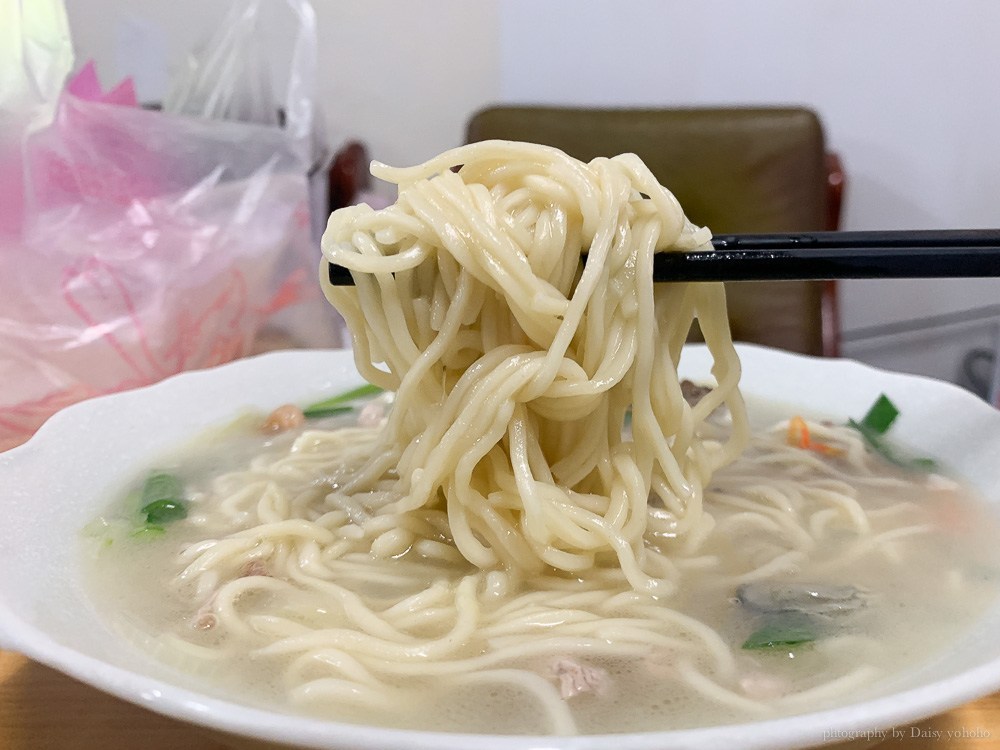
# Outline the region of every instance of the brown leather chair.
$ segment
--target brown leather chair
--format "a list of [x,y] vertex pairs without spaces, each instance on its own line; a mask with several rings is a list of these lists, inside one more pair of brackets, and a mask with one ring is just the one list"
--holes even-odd
[[[713,233],[806,231],[838,228],[843,175],[836,157],[825,153],[823,133],[817,114],[800,108],[609,109],[501,106],[476,113],[468,124],[467,142],[498,139],[529,141],[552,145],[583,161],[634,151],[678,198],[692,222],[710,227]],[[726,285],[732,330],[736,339],[814,355],[836,355],[838,347],[836,292],[833,282],[741,282]]]
[[329,168],[328,179],[328,206],[329,212],[351,205],[357,200],[359,193],[369,188],[371,179],[369,171],[370,160],[365,145],[359,141],[349,141],[336,152]]

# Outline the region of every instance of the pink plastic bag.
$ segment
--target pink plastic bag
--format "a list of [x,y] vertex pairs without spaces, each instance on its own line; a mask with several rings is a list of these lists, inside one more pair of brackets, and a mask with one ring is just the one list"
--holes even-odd
[[[55,410],[86,397],[150,383],[179,371],[216,365],[247,353],[260,326],[272,313],[316,287],[306,174],[301,145],[280,127],[185,117],[76,96],[68,90],[58,94],[50,124],[38,127],[37,106],[30,117],[15,97],[0,96],[0,120],[21,125],[21,137],[0,143],[0,184],[13,175],[23,187],[17,216],[8,203],[0,230],[0,451],[23,441]],[[30,12],[16,0],[0,0],[0,25],[5,11]],[[38,60],[24,62],[26,78],[37,74]],[[85,81],[75,90],[92,91],[94,81]]]

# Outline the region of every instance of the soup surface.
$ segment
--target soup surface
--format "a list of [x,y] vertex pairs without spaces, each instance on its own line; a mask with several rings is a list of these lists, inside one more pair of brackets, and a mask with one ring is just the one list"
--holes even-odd
[[[390,401],[379,396],[336,415],[302,419],[297,409],[247,416],[194,442],[141,477],[85,532],[94,596],[113,624],[180,682],[243,703],[349,722],[435,730],[512,734],[597,733],[674,729],[743,721],[831,707],[885,691],[966,631],[994,598],[1000,576],[997,521],[984,501],[934,467],[907,459],[894,447],[885,461],[857,429],[820,420],[803,420],[785,407],[748,401],[755,432],[745,455],[715,474],[706,488],[703,519],[695,530],[655,523],[655,507],[644,544],[666,554],[675,569],[677,588],[659,596],[637,592],[618,575],[578,577],[552,569],[527,576],[478,569],[454,553],[446,523],[430,512],[411,528],[384,528],[361,506],[335,501],[341,466],[374,441]],[[725,436],[728,416],[720,409],[703,429]]]

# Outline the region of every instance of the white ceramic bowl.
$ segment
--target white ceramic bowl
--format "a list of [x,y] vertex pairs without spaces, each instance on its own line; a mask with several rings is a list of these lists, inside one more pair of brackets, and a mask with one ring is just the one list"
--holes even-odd
[[[30,442],[0,456],[0,647],[17,651],[115,695],[167,715],[226,732],[303,747],[345,750],[396,748],[400,750],[598,750],[612,742],[617,750],[660,750],[666,748],[793,748],[819,744],[829,739],[898,725],[936,713],[1000,689],[1000,606],[992,606],[966,637],[948,646],[947,652],[907,676],[904,687],[878,698],[827,711],[753,723],[670,732],[574,738],[478,736],[392,730],[339,724],[262,710],[211,697],[171,684],[163,668],[112,630],[90,600],[81,573],[81,528],[106,508],[127,477],[152,464],[165,451],[251,407],[264,411],[282,402],[304,402],[361,382],[348,352],[287,352],[261,356],[210,370],[181,375],[147,388],[83,402],[54,416]],[[880,392],[888,392],[903,412],[892,434],[920,453],[935,456],[954,469],[1000,507],[1000,413],[957,387],[926,379],[883,372],[850,361],[813,359],[742,345],[743,391],[769,400],[797,404],[812,413],[845,416],[862,414]],[[706,377],[710,362],[703,347],[690,347],[681,366],[686,376]]]

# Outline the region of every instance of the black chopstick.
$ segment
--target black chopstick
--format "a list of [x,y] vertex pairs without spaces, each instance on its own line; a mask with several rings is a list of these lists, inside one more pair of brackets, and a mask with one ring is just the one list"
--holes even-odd
[[[929,278],[1000,277],[1000,229],[938,230],[870,231],[722,235],[712,238],[714,252],[658,252],[654,257],[654,281],[667,282],[865,279],[888,278]],[[342,267],[329,265],[329,280],[332,285],[349,285],[353,283],[350,273]]]

